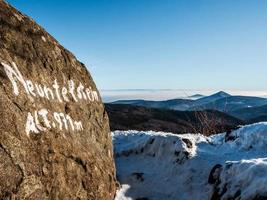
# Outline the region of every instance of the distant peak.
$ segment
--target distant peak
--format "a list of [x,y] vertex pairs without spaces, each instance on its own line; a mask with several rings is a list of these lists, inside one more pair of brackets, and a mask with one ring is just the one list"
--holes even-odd
[[188,97],[203,97],[205,95],[199,94],[195,94],[190,96]]
[[231,96],[231,95],[223,91],[219,91],[221,92],[218,92],[212,95],[213,96],[217,96],[226,97]]

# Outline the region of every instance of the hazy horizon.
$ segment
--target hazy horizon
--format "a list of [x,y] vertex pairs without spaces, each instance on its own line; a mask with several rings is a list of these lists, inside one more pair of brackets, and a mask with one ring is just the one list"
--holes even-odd
[[172,89],[117,89],[113,90],[111,89],[107,89],[105,90],[100,90],[100,93],[103,99],[103,101],[107,103],[119,100],[132,100],[136,99],[149,100],[166,100],[178,98],[187,98],[191,96],[196,94],[200,94],[206,96],[211,95],[220,91],[223,91],[230,94],[230,95],[251,96],[267,98],[267,89],[266,91],[260,90],[262,91],[254,91],[248,90],[244,91],[238,90],[194,90]]

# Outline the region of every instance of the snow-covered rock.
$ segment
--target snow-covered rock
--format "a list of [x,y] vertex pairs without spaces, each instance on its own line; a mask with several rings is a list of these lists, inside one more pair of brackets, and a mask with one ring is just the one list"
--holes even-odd
[[197,199],[206,200],[210,199],[214,200],[221,199],[239,199],[243,200],[260,199],[267,197],[267,158],[267,123],[256,124],[245,126],[230,133],[231,140],[225,140],[225,133],[208,137],[193,134],[177,135],[159,132],[117,131],[113,132],[113,140],[118,179],[121,184],[121,188],[117,192],[116,200],[140,199],[159,200],[186,200]]

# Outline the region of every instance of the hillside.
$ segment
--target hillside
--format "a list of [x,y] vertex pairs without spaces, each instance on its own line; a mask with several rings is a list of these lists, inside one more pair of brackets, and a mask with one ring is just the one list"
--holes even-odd
[[199,106],[211,103],[220,99],[227,98],[231,96],[231,95],[225,92],[221,91],[219,92],[218,92],[209,96],[203,97],[194,101],[194,105],[192,106]]
[[213,109],[218,110],[223,112],[227,112],[230,113],[236,110],[246,108],[252,107],[256,107],[260,106],[267,105],[267,99],[265,98],[256,97],[242,96],[229,96],[231,97],[227,97],[221,98],[215,101],[213,101],[209,103],[200,105],[201,106],[194,106],[190,108],[190,110],[194,110]]
[[262,106],[252,107],[251,107],[239,109],[235,110],[229,113],[232,115],[241,119],[245,120],[249,120],[249,121],[253,119],[256,120],[257,118],[260,119],[265,116],[267,115],[267,105]]
[[149,108],[162,108],[166,109],[179,110],[184,111],[188,109],[193,105],[195,101],[190,99],[170,99],[172,100],[161,101],[157,101],[139,100],[120,100],[110,103],[113,104],[125,104],[130,105],[141,106]]
[[178,111],[162,109],[147,108],[138,106],[128,105],[121,105],[105,104],[106,110],[109,116],[111,129],[112,131],[117,130],[146,130],[161,131],[177,133],[202,133],[206,135],[216,132],[222,132],[228,130],[237,126],[244,123],[242,121],[221,112],[217,111],[200,111],[196,112],[190,111]]
[[124,132],[120,131],[113,132],[113,140],[118,179],[121,184],[121,188],[117,193],[116,200],[140,199],[147,200],[189,200],[193,199],[210,200],[228,200],[232,199],[249,200],[262,200],[267,199],[267,167],[267,140],[266,136],[267,128],[267,123],[261,123],[243,127],[233,132],[227,136],[223,134],[209,137],[189,134],[183,135],[177,135],[166,133],[127,131]]

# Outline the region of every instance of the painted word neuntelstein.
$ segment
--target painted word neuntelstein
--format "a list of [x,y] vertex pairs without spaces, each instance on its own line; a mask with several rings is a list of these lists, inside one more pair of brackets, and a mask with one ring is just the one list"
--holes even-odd
[[[52,85],[48,86],[44,84],[35,83],[30,80],[25,80],[22,75],[17,66],[13,61],[11,66],[3,62],[1,62],[8,77],[12,84],[14,94],[18,97],[20,93],[18,85],[20,83],[23,87],[30,100],[34,102],[34,98],[44,98],[50,101],[65,102],[69,102],[73,99],[74,102],[83,101],[99,101],[99,99],[97,91],[91,89],[91,87],[87,88],[80,82],[77,88],[75,87],[75,83],[72,79],[67,82],[68,86],[64,86],[60,87],[56,78]],[[31,133],[39,133],[47,130],[53,128],[58,128],[59,130],[63,130],[82,131],[83,127],[82,122],[73,120],[69,115],[59,112],[50,112],[48,109],[42,108],[37,110],[32,113],[28,112],[25,129],[28,136]],[[42,126],[40,121],[43,121]]]

